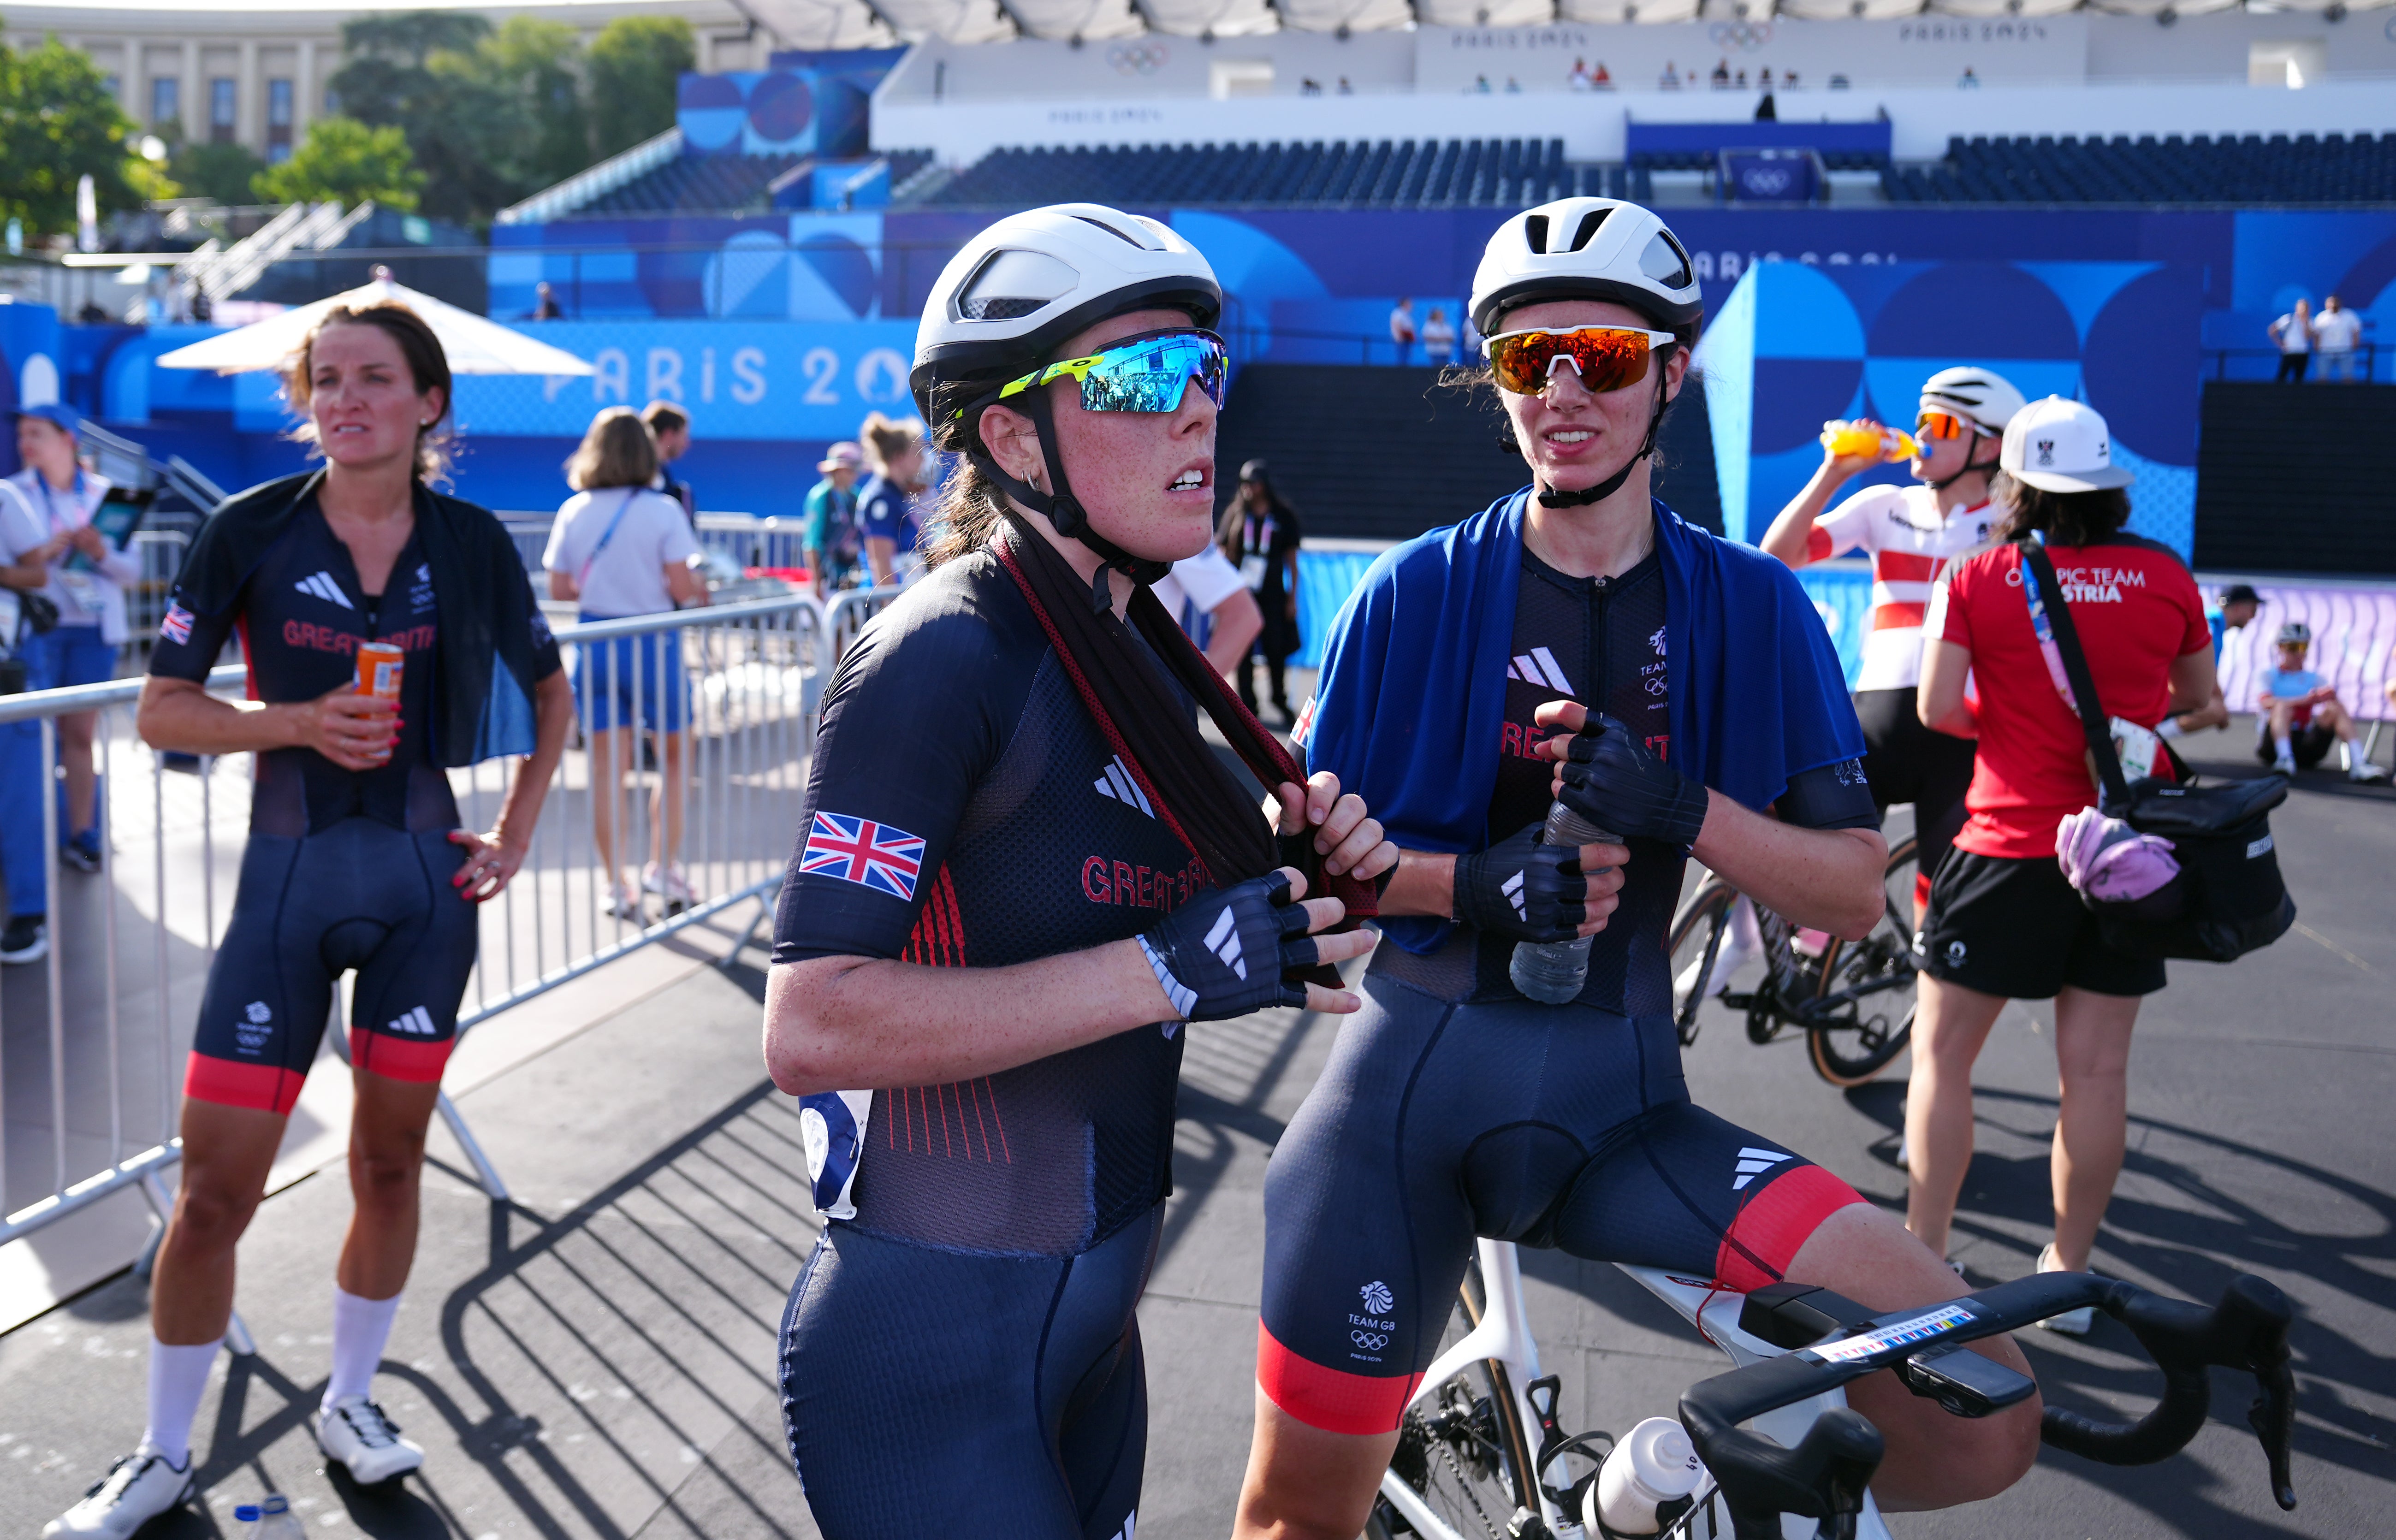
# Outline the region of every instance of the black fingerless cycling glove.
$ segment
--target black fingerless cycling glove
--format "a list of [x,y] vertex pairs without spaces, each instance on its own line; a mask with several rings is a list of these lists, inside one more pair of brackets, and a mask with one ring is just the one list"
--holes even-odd
[[1205,889],[1138,940],[1156,977],[1180,1019],[1193,1021],[1230,1019],[1271,1006],[1304,1006],[1305,984],[1285,975],[1314,966],[1319,958],[1305,908],[1293,901],[1288,875],[1277,871],[1224,890]]
[[1586,916],[1587,882],[1576,846],[1541,844],[1542,825],[1535,823],[1485,851],[1457,856],[1454,882],[1454,914],[1458,921],[1511,940],[1549,943],[1572,939]]
[[1562,765],[1560,800],[1581,816],[1621,836],[1657,839],[1686,847],[1696,843],[1709,807],[1708,790],[1657,757],[1616,718],[1600,714],[1570,740],[1568,760]]

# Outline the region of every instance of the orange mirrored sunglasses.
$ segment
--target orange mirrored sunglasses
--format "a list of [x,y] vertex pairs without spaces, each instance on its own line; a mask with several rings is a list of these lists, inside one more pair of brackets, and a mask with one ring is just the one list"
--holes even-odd
[[1949,440],[1960,438],[1977,430],[1977,425],[1971,420],[1945,411],[1925,409],[1918,415],[1916,435],[1918,439]]
[[1484,347],[1497,382],[1508,392],[1524,394],[1541,394],[1559,363],[1570,362],[1585,389],[1595,394],[1617,391],[1647,378],[1650,363],[1678,341],[1673,333],[1638,328],[1595,327],[1537,328],[1501,334],[1485,339]]

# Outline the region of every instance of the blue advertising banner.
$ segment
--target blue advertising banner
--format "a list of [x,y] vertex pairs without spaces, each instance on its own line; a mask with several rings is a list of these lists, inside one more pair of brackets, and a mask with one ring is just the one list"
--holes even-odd
[[913,321],[831,323],[765,321],[654,320],[549,323],[538,329],[540,339],[592,362],[593,377],[460,377],[457,381],[457,416],[461,429],[473,435],[579,437],[598,410],[610,405],[642,406],[653,399],[674,401],[691,412],[695,435],[708,439],[820,442],[853,437],[863,415],[875,409],[898,418],[914,412],[906,382],[916,327]]

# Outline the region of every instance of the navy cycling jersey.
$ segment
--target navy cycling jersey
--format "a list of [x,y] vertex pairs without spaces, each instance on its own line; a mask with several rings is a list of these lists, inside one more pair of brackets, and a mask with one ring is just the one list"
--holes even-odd
[[[826,697],[798,842],[777,912],[774,962],[852,955],[940,966],[998,967],[1135,936],[1204,886],[1203,866],[1167,826],[1102,738],[1021,593],[993,555],[983,551],[942,566],[871,625],[843,658]],[[1072,1255],[1148,1213],[1167,1190],[1180,1044],[1178,1022],[1131,1029],[1083,1047],[969,1082],[806,1097],[804,1112],[819,1208],[867,1231],[954,1250],[1020,1255]]]
[[[348,771],[304,746],[258,753],[250,827],[254,832],[291,837],[320,831],[349,816],[363,816],[412,832],[455,828],[458,815],[446,777],[433,763],[430,746],[438,629],[434,591],[419,537],[411,535],[379,595],[365,594],[348,547],[333,534],[313,496],[244,583],[237,603],[209,616],[173,606],[153,648],[151,673],[203,682],[229,637],[238,631],[249,674],[249,698],[274,703],[311,701],[354,679],[356,649],[367,639],[399,645],[406,653],[400,706],[401,737],[388,763],[369,771]],[[559,668],[556,644],[543,632],[537,644],[539,672],[544,676]]]
[[856,491],[854,523],[860,537],[892,539],[899,551],[912,550],[915,542],[915,531],[906,489],[877,473],[868,478]]
[[[1509,661],[1497,776],[1486,825],[1493,844],[1544,820],[1551,804],[1554,763],[1537,751],[1551,733],[1536,724],[1536,710],[1548,702],[1569,698],[1623,722],[1658,757],[1671,763],[1671,689],[1666,649],[1666,596],[1659,554],[1653,553],[1617,578],[1576,578],[1553,568],[1525,548]],[[1670,1013],[1671,982],[1664,938],[1681,890],[1685,852],[1668,842],[1632,838],[1617,907],[1592,947],[1581,1002],[1628,1016]],[[1425,959],[1389,946],[1377,949],[1374,966],[1450,999],[1511,997],[1511,939],[1460,929],[1445,947]],[[1779,816],[1813,828],[1878,827],[1878,815],[1857,761],[1801,772],[1777,806]]]

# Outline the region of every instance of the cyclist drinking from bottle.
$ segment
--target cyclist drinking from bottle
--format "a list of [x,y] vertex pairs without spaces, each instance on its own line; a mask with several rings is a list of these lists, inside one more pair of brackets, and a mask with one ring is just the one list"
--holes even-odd
[[[779,903],[765,1019],[766,1061],[778,1086],[799,1096],[816,1202],[831,1220],[793,1290],[780,1339],[787,1437],[818,1526],[828,1540],[881,1540],[919,1531],[927,1514],[971,1514],[978,1533],[1053,1540],[1131,1536],[1145,1454],[1145,1384],[1135,1308],[1155,1249],[1168,1181],[1182,1026],[1282,1005],[1349,1012],[1358,1002],[1315,968],[1364,951],[1364,935],[1314,935],[1369,902],[1397,852],[1329,775],[1307,783],[1146,589],[1212,538],[1215,427],[1227,376],[1218,282],[1203,257],[1165,225],[1092,204],[1009,216],[969,241],[938,278],[924,311],[911,382],[941,447],[958,453],[928,569],[846,652],[827,692],[798,845]],[[1199,735],[1192,697],[1271,787],[1293,840],[1282,842]]]
[[2004,427],[2024,404],[2020,392],[1991,369],[1964,365],[1934,373],[1923,386],[1913,431],[1918,446],[1910,467],[1917,486],[1871,486],[1822,512],[1845,481],[1882,463],[1879,454],[1844,455],[1826,443],[1823,464],[1768,529],[1762,548],[1794,568],[1861,549],[1873,558],[1872,615],[1854,697],[1866,745],[1863,765],[1878,807],[1912,803],[1916,839],[1915,915],[1918,922],[1939,866],[1965,818],[1964,795],[1973,775],[1975,744],[1923,726],[1915,707],[1922,663],[1922,620],[1934,584],[1947,564],[1984,547],[2002,514],[1990,505],[1990,485]]
[[[1364,1524],[1406,1403],[1437,1349],[1477,1234],[1689,1273],[1743,1291],[1785,1278],[1824,1284],[1880,1310],[1947,1299],[1963,1291],[1940,1261],[1827,1170],[1693,1105],[1681,1071],[1663,936],[1690,854],[1793,921],[1859,937],[1882,916],[1884,853],[1839,666],[1810,602],[1785,565],[1694,529],[1649,496],[1649,458],[1702,315],[1698,286],[1683,246],[1652,211],[1607,199],[1572,198],[1515,215],[1493,235],[1473,284],[1470,312],[1534,485],[1383,555],[1332,626],[1308,743],[1311,764],[1361,790],[1402,849],[1364,996],[1269,1169],[1257,1427],[1235,1533],[1353,1537]],[[1937,1506],[1993,1494],[2026,1470],[2037,1445],[2035,1402],[1970,1424],[1955,1422],[1881,1374],[1850,1390],[1888,1440],[1875,1489],[1885,1507]],[[1515,946],[1595,934],[1577,1002],[1534,1004],[1509,977]],[[1537,843],[1551,797],[1618,840],[1572,848]],[[2027,1362],[2003,1340],[1986,1350],[2020,1370]]]
[[[451,375],[438,338],[411,309],[389,302],[330,311],[307,337],[285,382],[324,468],[255,487],[217,508],[193,542],[160,627],[136,725],[153,749],[257,755],[249,832],[230,924],[210,967],[183,1088],[181,1184],[155,1260],[147,1427],[139,1447],[45,1534],[126,1537],[192,1492],[191,1429],[232,1309],[236,1244],[260,1199],[286,1122],[317,1051],[336,975],[354,968],[349,1048],[355,1098],[348,1162],[355,1207],[335,1276],[330,1377],[311,1423],[323,1451],[363,1484],[416,1469],[424,1452],[402,1437],[368,1394],[413,1260],[424,1138],[477,947],[476,904],[499,894],[520,868],[574,713],[571,692],[508,533],[488,511],[429,489],[443,474]],[[496,830],[462,830],[446,769],[524,753]],[[234,631],[244,636],[251,708],[208,696],[204,681]],[[397,699],[359,690],[354,674],[360,645],[373,641],[404,652]]]

